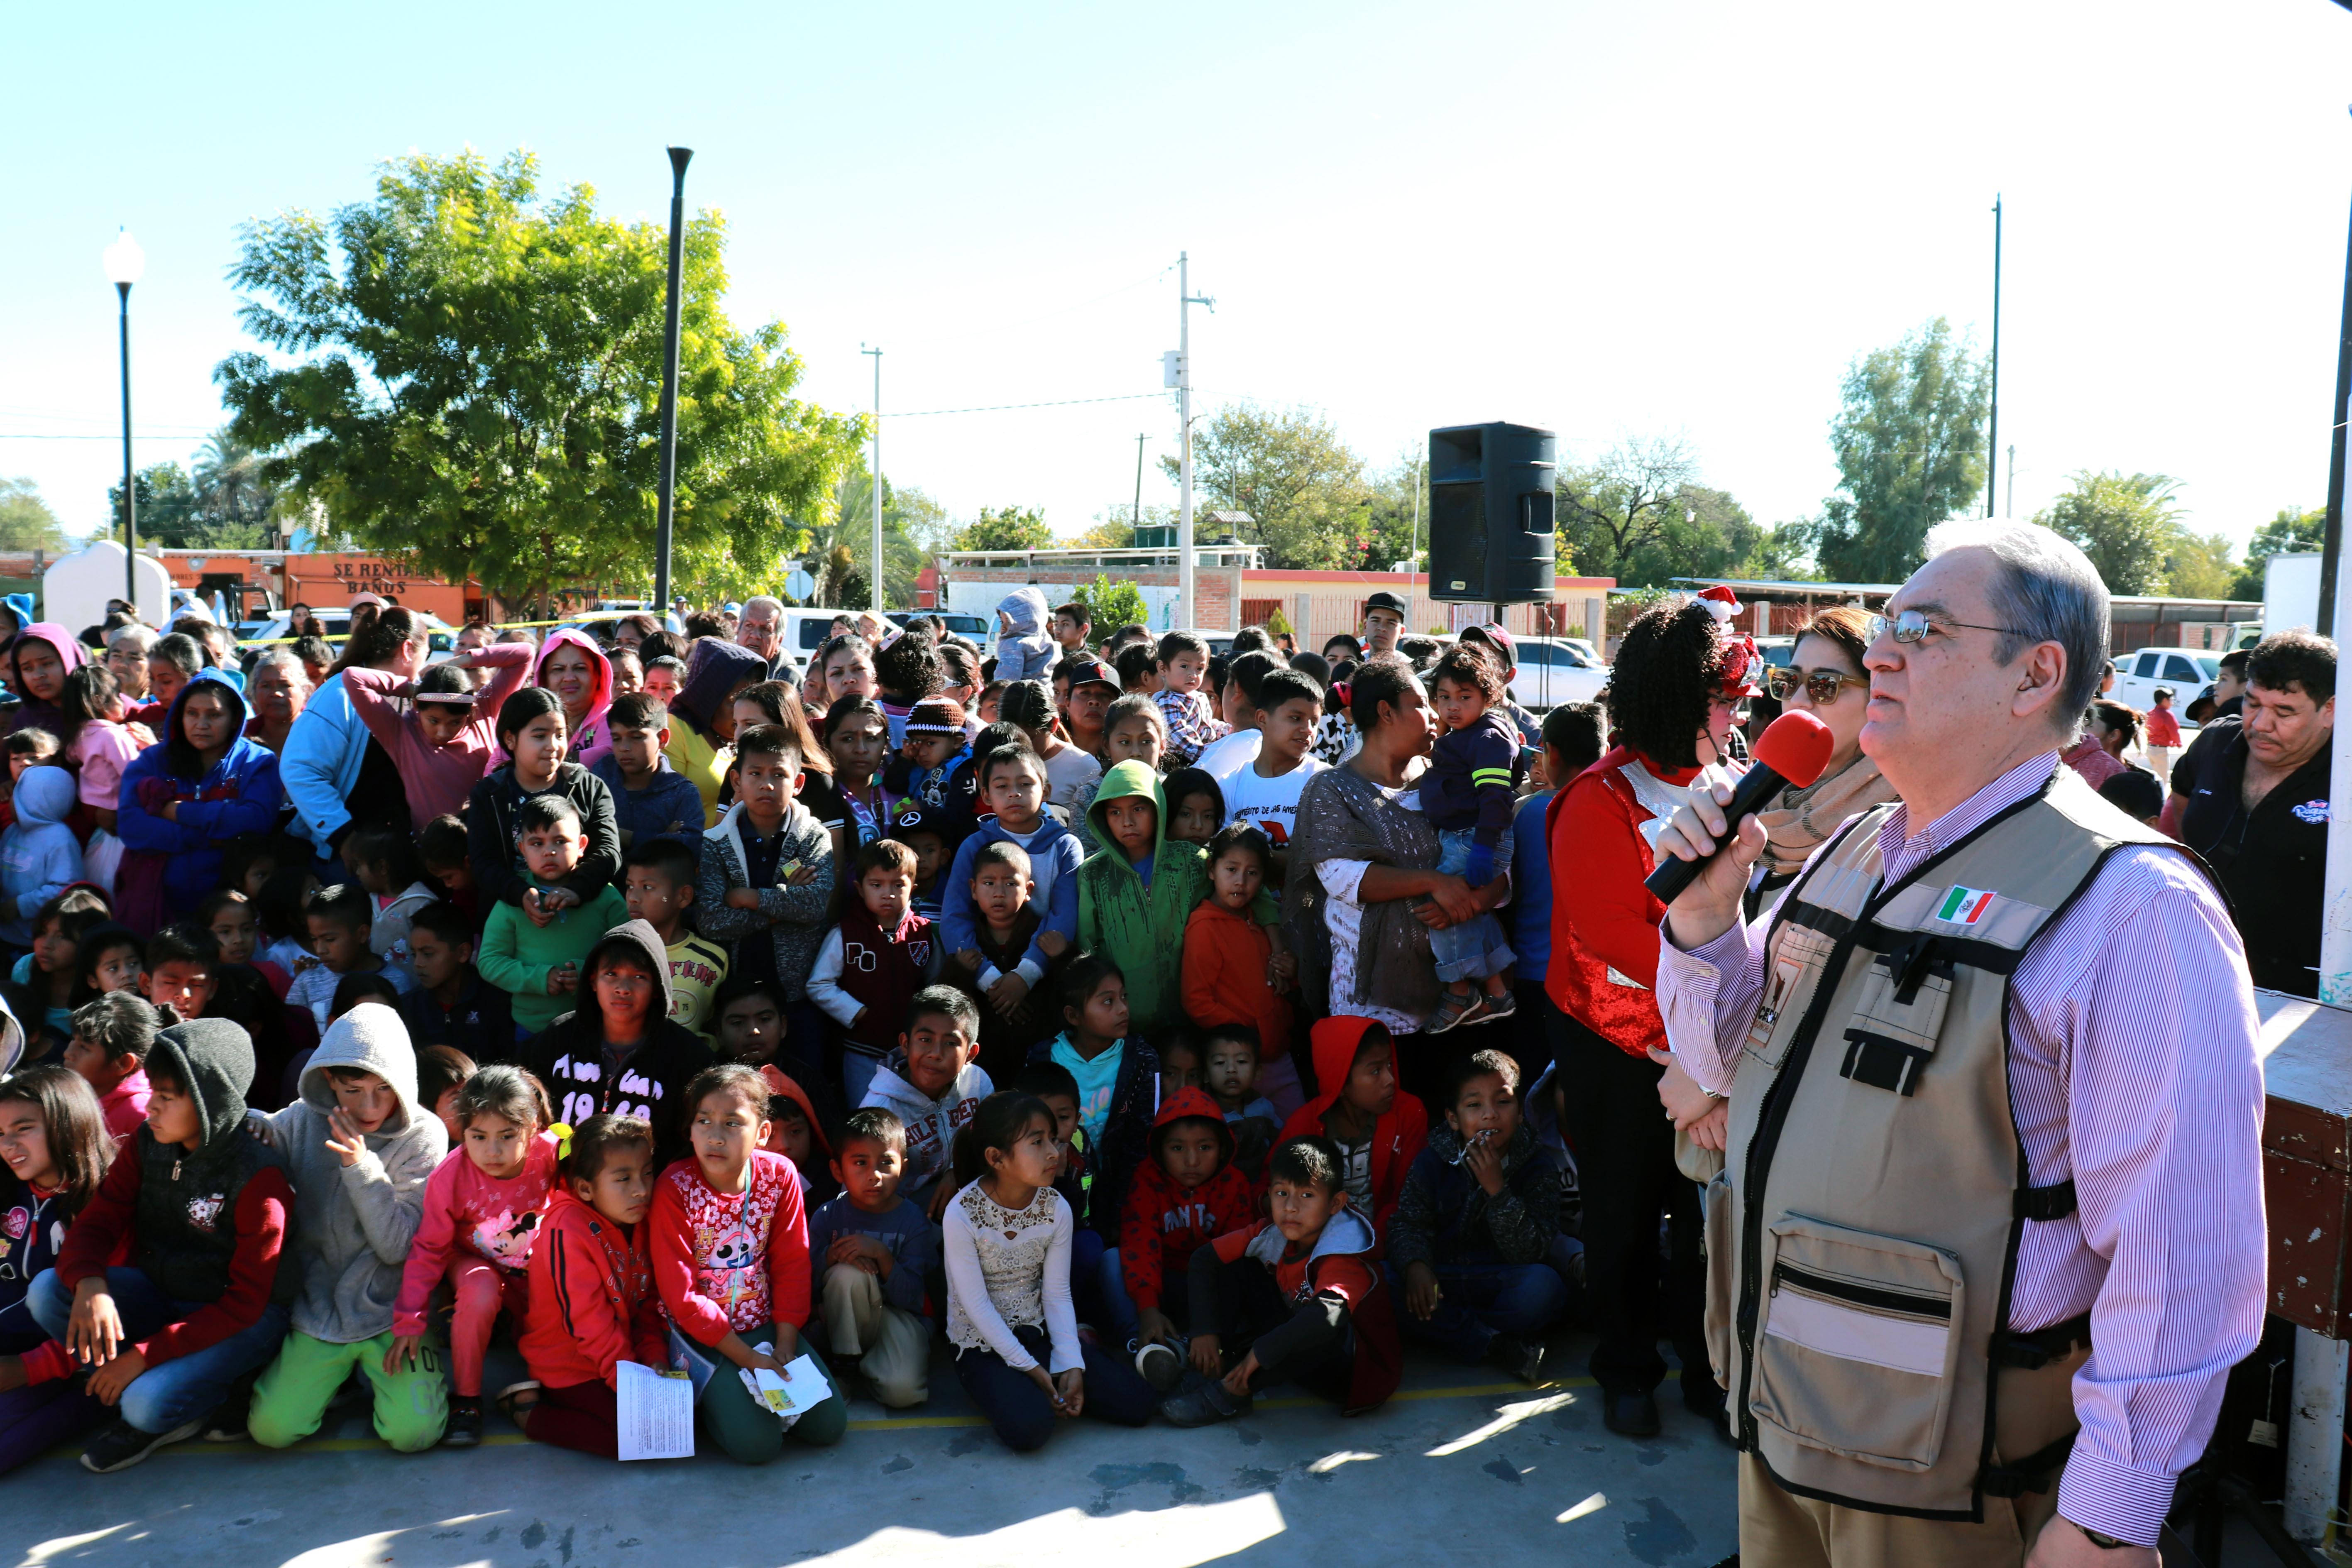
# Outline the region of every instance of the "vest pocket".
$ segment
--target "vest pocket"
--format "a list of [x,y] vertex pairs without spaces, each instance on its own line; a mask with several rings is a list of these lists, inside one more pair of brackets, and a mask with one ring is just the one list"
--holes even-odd
[[1864,975],[1851,1021],[1843,1032],[1844,1051],[1839,1072],[1847,1079],[1905,1095],[1912,1094],[1937,1046],[1954,986],[1950,963],[1936,961],[1931,944],[1880,956]]
[[1749,1411],[1800,1443],[1862,1462],[1904,1471],[1925,1472],[1937,1463],[1948,1417],[1965,1299],[1959,1259],[1937,1248],[1790,1215],[1770,1226],[1775,1254],[1756,1344]]
[[1784,923],[1766,952],[1762,996],[1743,1048],[1770,1069],[1777,1069],[1795,1033],[1793,1024],[1811,1002],[1836,942],[1822,932],[1792,923]]

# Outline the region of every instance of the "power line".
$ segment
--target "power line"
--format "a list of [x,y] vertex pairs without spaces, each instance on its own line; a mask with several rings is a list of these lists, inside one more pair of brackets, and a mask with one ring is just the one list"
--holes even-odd
[[944,415],[1002,411],[1095,404],[1157,398],[1166,395],[1165,391],[1142,394],[999,405],[992,405],[894,413],[887,416],[893,419]]

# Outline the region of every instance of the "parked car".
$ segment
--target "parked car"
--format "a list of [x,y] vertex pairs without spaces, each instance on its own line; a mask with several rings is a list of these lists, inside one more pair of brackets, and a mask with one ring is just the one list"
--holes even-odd
[[[2177,647],[2147,647],[2117,658],[2117,678],[2108,698],[2145,711],[2153,706],[2155,689],[2160,685],[2175,691],[2174,712],[2179,715],[2204,687],[2218,679],[2221,655]],[[2182,719],[2184,732],[2192,728]]]
[[1563,703],[1593,701],[1609,681],[1608,667],[1574,645],[1577,640],[1528,636],[1515,637],[1517,667],[1509,689],[1513,699],[1528,709],[1545,709]]
[[[270,642],[289,637],[290,612],[281,611],[263,619],[244,621],[234,628],[233,636],[238,644]],[[330,607],[311,611],[321,634],[331,646],[339,647],[348,638],[351,615],[348,608]],[[429,612],[415,611],[428,627],[429,644],[434,654],[446,655],[453,651],[457,629]],[[260,650],[247,647],[244,659],[248,665]]]
[[670,632],[684,636],[684,621],[674,613],[667,614],[655,611],[648,607],[607,605],[566,619],[560,627],[544,629],[573,629],[587,633],[602,643],[609,643],[614,623],[639,615],[650,615]]
[[994,639],[993,618],[970,613],[943,610],[885,611],[885,618],[903,627],[918,617],[935,617],[943,622],[948,634],[979,644],[984,648],[992,648]]

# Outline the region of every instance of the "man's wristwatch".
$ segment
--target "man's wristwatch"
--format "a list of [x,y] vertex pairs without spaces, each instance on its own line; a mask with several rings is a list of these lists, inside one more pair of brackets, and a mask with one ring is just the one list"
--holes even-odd
[[2135,1546],[2136,1543],[2079,1525],[2075,1527],[2095,1545],[2106,1550],[2119,1549]]

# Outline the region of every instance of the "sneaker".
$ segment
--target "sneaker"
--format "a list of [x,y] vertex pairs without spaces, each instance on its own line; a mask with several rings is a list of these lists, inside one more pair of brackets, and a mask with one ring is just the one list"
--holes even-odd
[[480,1396],[450,1396],[448,1416],[441,1446],[455,1447],[470,1447],[480,1444],[485,1416]]
[[1472,1021],[1482,1024],[1511,1016],[1517,1011],[1515,995],[1507,990],[1501,993],[1487,993],[1483,995],[1484,1012]]
[[201,1439],[207,1444],[226,1444],[243,1442],[249,1439],[248,1419],[249,1405],[242,1401],[217,1408],[207,1421]]
[[1423,1023],[1423,1033],[1430,1035],[1442,1034],[1468,1022],[1475,1022],[1485,1003],[1480,994],[1457,994],[1449,990],[1443,994],[1439,1005]]
[[146,1433],[118,1418],[89,1444],[80,1458],[83,1467],[94,1473],[110,1474],[133,1467],[162,1447],[194,1437],[205,1429],[205,1420],[198,1417],[162,1434]]
[[1222,1381],[1203,1381],[1199,1388],[1169,1397],[1160,1404],[1160,1414],[1174,1426],[1190,1428],[1206,1426],[1248,1414],[1255,1404],[1251,1395],[1234,1396],[1226,1390]]
[[1510,1333],[1497,1332],[1491,1341],[1486,1352],[1486,1359],[1525,1383],[1535,1384],[1542,1382],[1542,1369],[1545,1352],[1541,1345],[1529,1343]]
[[1173,1348],[1164,1343],[1154,1342],[1143,1345],[1135,1352],[1134,1363],[1138,1373],[1156,1392],[1165,1394],[1173,1390],[1181,1380],[1185,1363]]

